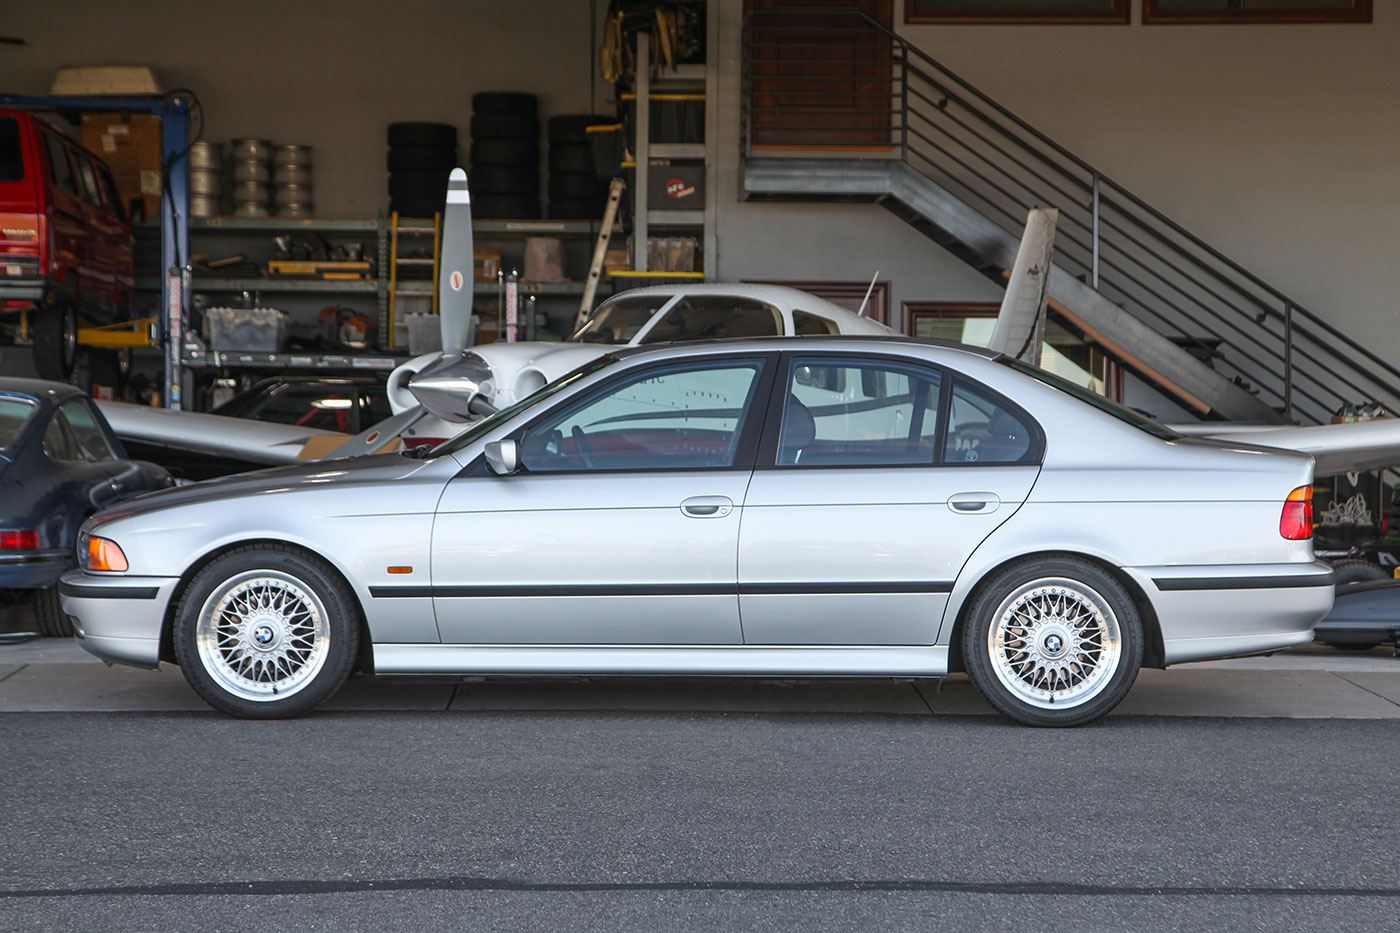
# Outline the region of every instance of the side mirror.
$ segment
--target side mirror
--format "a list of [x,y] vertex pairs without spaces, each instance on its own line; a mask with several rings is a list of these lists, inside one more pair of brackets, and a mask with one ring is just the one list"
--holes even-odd
[[484,454],[489,469],[497,475],[509,475],[515,473],[519,468],[517,444],[515,440],[507,438],[499,441],[494,441],[485,445]]

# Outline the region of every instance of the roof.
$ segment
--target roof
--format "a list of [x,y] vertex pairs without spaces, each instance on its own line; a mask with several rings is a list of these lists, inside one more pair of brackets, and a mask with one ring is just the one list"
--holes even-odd
[[0,377],[0,394],[19,395],[41,402],[47,400],[60,401],[73,396],[86,394],[70,384],[36,379]]

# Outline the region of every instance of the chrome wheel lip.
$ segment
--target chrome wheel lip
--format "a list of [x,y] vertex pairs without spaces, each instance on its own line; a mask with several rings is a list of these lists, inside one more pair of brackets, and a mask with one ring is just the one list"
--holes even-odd
[[[309,584],[280,570],[258,569],[234,575],[218,586],[202,604],[196,622],[196,647],[203,668],[221,689],[243,700],[268,703],[286,699],[304,690],[325,666],[330,646],[329,616],[321,599]],[[250,606],[242,601],[251,598],[260,605]],[[266,592],[271,600],[260,598]]]
[[[1123,648],[1122,630],[1115,612],[1101,593],[1085,583],[1065,577],[1045,577],[1022,583],[1003,599],[994,612],[987,636],[988,656],[997,679],[1016,700],[1041,710],[1073,709],[1091,701],[1107,688],[1120,666]],[[1026,624],[1034,619],[1033,631]]]

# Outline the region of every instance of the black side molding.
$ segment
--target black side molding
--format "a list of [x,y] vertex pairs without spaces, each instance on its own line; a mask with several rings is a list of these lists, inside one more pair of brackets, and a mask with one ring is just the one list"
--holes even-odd
[[1299,588],[1335,586],[1335,573],[1321,573],[1275,576],[1250,576],[1153,579],[1154,584],[1161,591],[1195,591],[1218,590]]
[[146,600],[155,599],[159,591],[157,587],[123,586],[98,586],[60,582],[60,595],[79,598],[132,599]]
[[953,587],[952,581],[919,581],[915,582],[845,582],[734,584],[544,585],[490,586],[370,586],[371,597],[378,598],[481,597],[677,596],[732,595],[889,594],[950,593]]

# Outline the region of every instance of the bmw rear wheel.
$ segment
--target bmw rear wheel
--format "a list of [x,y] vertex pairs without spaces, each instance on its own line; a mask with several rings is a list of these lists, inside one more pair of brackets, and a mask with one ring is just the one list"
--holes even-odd
[[337,691],[351,671],[358,651],[359,618],[353,595],[331,568],[322,561],[294,549],[274,546],[254,546],[231,551],[208,564],[194,579],[177,606],[175,636],[176,656],[188,682],[211,706],[232,715],[249,718],[283,718],[303,714]]
[[1040,558],[999,572],[975,595],[963,633],[963,657],[972,682],[985,699],[1005,715],[1024,723],[1043,726],[1079,725],[1101,717],[1118,704],[1132,686],[1141,664],[1143,640],[1141,618],[1136,606],[1121,583],[1096,565],[1076,558]]

